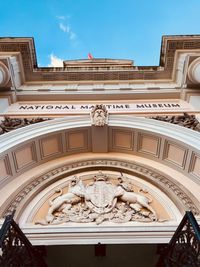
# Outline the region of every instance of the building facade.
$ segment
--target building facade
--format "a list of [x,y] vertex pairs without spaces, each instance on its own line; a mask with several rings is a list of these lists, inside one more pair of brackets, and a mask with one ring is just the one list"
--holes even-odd
[[200,220],[200,134],[200,36],[164,36],[162,40],[159,66],[135,66],[132,60],[102,59],[93,59],[64,61],[62,68],[38,68],[33,38],[0,38],[0,115],[2,120],[0,128],[0,215],[1,219],[15,210],[15,219],[33,244],[51,246],[55,245],[112,244],[151,244],[168,243],[184,214],[188,209],[193,212],[198,221]]

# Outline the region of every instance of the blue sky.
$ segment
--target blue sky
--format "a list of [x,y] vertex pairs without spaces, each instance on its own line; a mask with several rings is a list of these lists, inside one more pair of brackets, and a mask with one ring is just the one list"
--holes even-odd
[[96,58],[114,58],[131,59],[135,61],[135,65],[158,65],[160,52],[161,40],[162,35],[187,34],[200,34],[200,0],[169,0],[165,1],[153,0],[60,0],[0,0],[0,36],[27,37],[34,37],[38,64],[42,66],[59,63],[63,60],[72,59],[80,59],[87,58],[89,51]]

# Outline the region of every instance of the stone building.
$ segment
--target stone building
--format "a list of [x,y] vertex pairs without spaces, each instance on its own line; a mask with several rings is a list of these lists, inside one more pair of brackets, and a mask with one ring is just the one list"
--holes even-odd
[[[105,266],[122,266],[121,259],[126,267],[133,259],[137,266],[154,266],[157,244],[168,243],[184,214],[188,210],[192,211],[198,221],[200,218],[200,100],[200,35],[188,36],[164,36],[162,40],[159,66],[135,66],[133,61],[120,59],[98,59],[68,60],[63,62],[63,67],[59,68],[48,67],[44,68],[38,67],[33,38],[0,38],[0,45],[0,183],[0,211],[1,223],[6,215],[15,210],[15,219],[29,239],[34,245],[46,245],[48,262],[58,261],[51,266],[66,266],[59,262],[68,262],[70,266],[97,266],[101,263]],[[93,245],[106,244],[104,253],[106,257],[94,257]],[[146,264],[142,255],[146,253]]]

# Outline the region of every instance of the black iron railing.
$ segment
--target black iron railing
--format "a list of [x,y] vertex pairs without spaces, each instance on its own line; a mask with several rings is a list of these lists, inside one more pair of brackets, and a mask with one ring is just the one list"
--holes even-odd
[[14,213],[6,217],[4,222],[0,231],[0,267],[47,267],[40,250],[33,246],[27,238],[13,219]]
[[177,229],[168,245],[164,248],[162,252],[159,260],[156,267],[200,267],[200,228],[192,212],[187,211],[180,224]]

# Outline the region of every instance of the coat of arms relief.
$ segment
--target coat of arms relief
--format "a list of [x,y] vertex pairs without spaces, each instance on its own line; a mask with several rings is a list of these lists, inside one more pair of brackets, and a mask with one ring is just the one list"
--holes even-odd
[[51,224],[58,224],[70,222],[84,223],[93,222],[100,224],[105,221],[108,221],[116,223],[124,223],[132,221],[147,222],[160,221],[155,210],[152,206],[152,200],[147,191],[148,190],[140,189],[136,193],[133,184],[121,174],[115,181],[106,174],[105,174],[100,171],[94,175],[92,180],[86,184],[79,177],[75,176],[71,179],[66,193],[63,193],[63,189],[56,190],[54,196],[49,201],[49,206],[48,211],[44,220],[36,222],[36,224],[48,225]]

